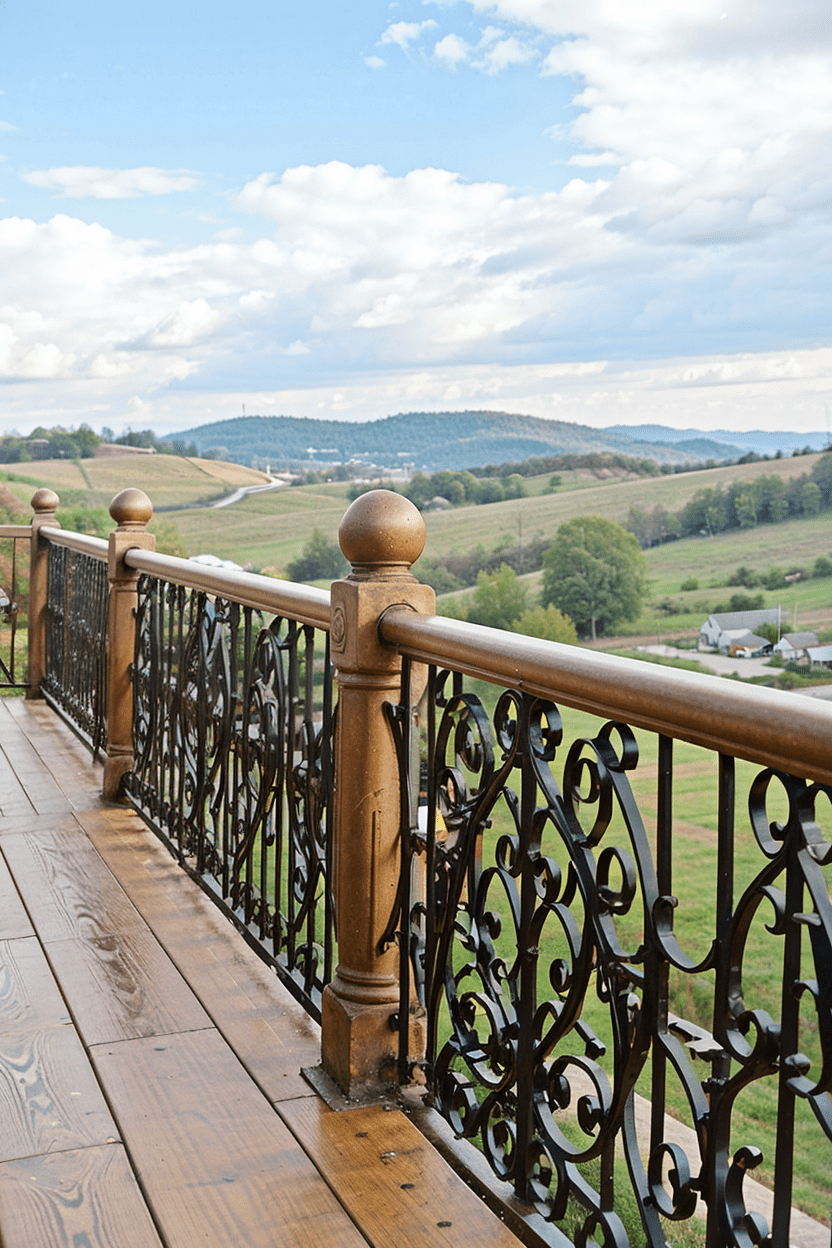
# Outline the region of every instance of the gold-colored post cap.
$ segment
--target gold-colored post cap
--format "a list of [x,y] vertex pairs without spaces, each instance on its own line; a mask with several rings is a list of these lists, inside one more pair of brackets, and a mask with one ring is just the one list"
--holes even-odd
[[121,529],[144,529],[153,515],[153,506],[147,495],[140,489],[130,487],[123,490],[114,497],[109,508],[109,514]]
[[409,567],[422,555],[426,539],[425,524],[421,514],[414,504],[401,495],[389,490],[373,490],[362,495],[352,503],[344,515],[339,528],[338,537],[343,554],[352,565],[393,565]]
[[35,491],[31,499],[31,507],[36,514],[41,514],[54,513],[60,503],[60,499],[56,492],[46,486]]

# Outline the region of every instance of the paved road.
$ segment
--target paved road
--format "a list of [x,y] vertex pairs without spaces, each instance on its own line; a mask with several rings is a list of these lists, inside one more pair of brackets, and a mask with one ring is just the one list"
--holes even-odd
[[735,673],[744,678],[770,674],[769,662],[768,658],[754,658],[744,659],[706,652],[679,650],[672,646],[655,644],[636,647],[640,651],[653,654],[658,656],[679,659],[693,659],[712,672],[725,676]]
[[[655,644],[635,647],[639,651],[663,657],[672,658],[694,659],[704,667],[718,675],[727,676],[735,673],[746,679],[756,676],[772,674],[772,669],[767,658],[751,658],[745,659],[706,652],[679,650],[672,646]],[[824,684],[819,686],[790,691],[799,694],[832,701],[832,684]]]
[[[286,488],[286,481],[273,479],[270,483],[263,485],[240,487],[231,494],[220,499],[210,505],[215,508],[222,508],[233,504],[250,494],[270,491],[272,490]],[[196,507],[202,504],[195,504]]]

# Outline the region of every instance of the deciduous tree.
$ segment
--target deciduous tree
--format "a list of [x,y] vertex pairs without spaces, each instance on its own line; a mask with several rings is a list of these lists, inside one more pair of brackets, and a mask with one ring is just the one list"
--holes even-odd
[[541,603],[545,606],[551,604],[571,617],[580,633],[589,632],[594,640],[599,632],[609,632],[618,625],[638,615],[646,588],[646,566],[638,541],[619,524],[599,516],[575,517],[561,526],[553,543],[545,555]]

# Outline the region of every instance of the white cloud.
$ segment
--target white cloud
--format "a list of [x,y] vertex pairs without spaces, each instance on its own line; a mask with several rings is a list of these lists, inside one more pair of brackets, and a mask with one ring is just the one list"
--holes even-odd
[[63,166],[37,171],[32,171],[21,174],[22,179],[29,184],[42,189],[56,191],[65,198],[124,199],[194,190],[200,184],[197,175],[185,170],[167,170],[156,167],[143,167],[128,169],[108,169],[90,166]]
[[411,43],[418,41],[424,31],[435,28],[438,24],[432,18],[421,22],[410,22],[402,21],[391,23],[383,33],[380,40],[381,44],[393,44],[398,46],[406,52]]
[[364,56],[364,62],[371,70],[378,70],[386,67],[386,62],[380,57],[374,55]]
[[211,334],[218,327],[221,318],[218,312],[203,298],[181,302],[177,309],[168,315],[145,336],[144,342],[151,347],[189,346]]
[[10,133],[14,132],[19,128],[14,125],[4,120],[0,120],[0,132],[5,133]]
[[487,26],[481,33],[480,38],[476,44],[471,44],[456,34],[451,33],[438,40],[434,48],[434,57],[448,68],[454,69],[464,63],[489,75],[494,75],[511,66],[525,64],[538,56],[534,43],[513,34],[507,36],[501,28]]
[[453,68],[460,64],[464,63],[469,59],[471,52],[471,46],[458,35],[452,33],[445,36],[437,42],[434,48],[434,56],[448,67]]

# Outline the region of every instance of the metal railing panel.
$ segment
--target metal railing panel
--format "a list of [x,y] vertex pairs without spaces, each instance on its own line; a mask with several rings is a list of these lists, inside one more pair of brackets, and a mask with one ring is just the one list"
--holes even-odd
[[144,574],[140,577],[134,685],[134,770],[126,778],[126,790],[139,812],[228,914],[315,1018],[320,1018],[320,994],[333,973],[335,943],[328,830],[332,790],[333,686],[327,635],[300,621],[259,613],[253,606]]
[[328,591],[247,572],[205,567],[193,561],[134,548],[126,553],[125,562],[129,567],[178,585],[216,595],[270,614],[281,615],[328,632],[330,620],[330,595]]
[[54,532],[50,530],[48,554],[48,589],[46,611],[46,667],[40,687],[45,696],[88,742],[95,755],[107,746],[107,640],[109,597],[107,566],[99,557],[51,540]]
[[31,531],[28,525],[10,525],[0,525],[0,618],[0,688],[20,690],[27,688],[27,663],[25,654],[20,652],[21,644],[18,633],[25,630],[27,619],[28,560]]
[[[806,733],[799,721],[814,703],[780,694],[794,769],[755,766],[756,748],[744,738],[735,752],[713,747],[725,731],[715,716],[710,753],[688,746],[697,707],[668,697],[665,673],[640,664],[640,692],[613,659],[509,636],[495,647],[494,632],[390,611],[381,632],[415,660],[456,645],[465,672],[431,665],[421,713],[421,776],[407,659],[401,704],[389,716],[401,748],[403,865],[397,913],[387,933],[401,948],[400,1077],[405,1081],[421,1066],[429,1101],[460,1137],[475,1141],[497,1177],[578,1242],[659,1247],[673,1240],[671,1224],[704,1212],[708,1248],[789,1241],[796,1139],[832,1157],[832,787],[804,777],[829,768],[830,734],[804,769],[794,756]],[[572,658],[584,676],[568,684],[563,702],[594,711],[602,681],[610,681],[607,718],[591,726],[536,690],[557,687]],[[772,1225],[744,1206],[743,1175],[765,1165],[775,1189]],[[658,717],[671,730],[658,735],[635,730],[620,711],[629,696],[651,726]],[[749,691],[723,681],[717,687],[734,724]],[[414,1014],[421,1015],[427,1048],[423,1063],[409,1055]],[[776,1122],[776,1142],[763,1156],[754,1115]],[[626,1229],[621,1210],[624,1189],[634,1193],[638,1230]],[[691,1129],[688,1145],[667,1130],[671,1108]],[[492,682],[484,686],[465,677],[472,671]],[[715,796],[707,811],[698,785]],[[542,656],[558,651],[548,671]]]
[[425,617],[401,608],[390,608],[379,625],[382,638],[412,660],[440,665],[500,685],[522,691],[606,718],[620,718],[628,724],[827,783],[832,783],[832,702],[786,695],[782,691],[732,682],[719,677],[647,664],[642,662],[439,617]]

